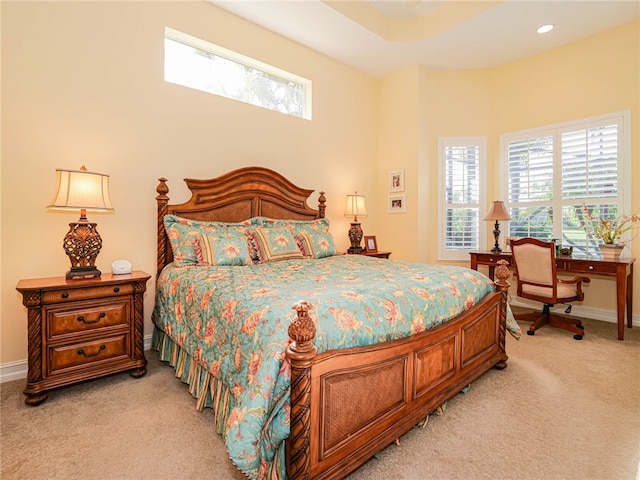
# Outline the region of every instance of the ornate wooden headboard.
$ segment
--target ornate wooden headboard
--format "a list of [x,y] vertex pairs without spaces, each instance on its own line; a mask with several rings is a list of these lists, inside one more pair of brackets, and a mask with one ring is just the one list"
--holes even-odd
[[172,261],[172,251],[164,228],[163,219],[166,214],[173,214],[186,218],[205,221],[238,222],[257,216],[264,216],[269,218],[306,220],[325,217],[325,199],[324,192],[320,192],[317,211],[309,207],[307,201],[313,190],[300,188],[278,173],[264,167],[245,167],[227,173],[215,178],[206,180],[184,179],[192,195],[187,202],[180,204],[169,204],[167,178],[159,178],[157,189],[157,275],[163,267]]

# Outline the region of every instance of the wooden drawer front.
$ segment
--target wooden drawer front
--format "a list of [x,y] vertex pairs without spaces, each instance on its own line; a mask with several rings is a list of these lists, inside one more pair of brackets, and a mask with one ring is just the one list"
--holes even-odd
[[110,299],[101,303],[97,302],[84,303],[48,308],[46,312],[46,326],[47,338],[51,340],[71,334],[99,329],[107,327],[124,326],[129,326],[131,317],[131,299],[127,297]]
[[72,344],[53,346],[48,346],[48,375],[53,375],[63,373],[67,373],[71,369],[76,369],[108,360],[112,361],[115,359],[126,359],[130,357],[130,344],[128,332],[123,334],[110,336],[110,337]]
[[477,263],[480,265],[497,265],[498,260],[506,260],[508,265],[512,265],[512,260],[510,257],[506,257],[498,255],[486,254],[477,254]]
[[584,273],[593,273],[609,275],[615,275],[617,270],[616,265],[612,264],[595,263],[585,262],[567,261],[567,270],[570,270],[571,272]]
[[126,284],[108,285],[85,288],[71,288],[47,291],[43,291],[43,303],[48,304],[75,301],[124,295],[131,295],[134,291],[134,286],[131,282]]

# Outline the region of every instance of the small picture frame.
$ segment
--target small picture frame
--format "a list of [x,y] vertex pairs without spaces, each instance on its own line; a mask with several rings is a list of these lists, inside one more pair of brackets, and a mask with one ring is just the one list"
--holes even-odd
[[403,192],[405,189],[404,170],[395,170],[389,172],[389,192]]
[[392,195],[388,196],[388,213],[402,213],[406,212],[406,195],[402,194],[403,195]]
[[366,253],[378,253],[376,236],[364,236],[365,249]]
[[511,252],[511,242],[512,240],[516,240],[520,237],[510,236],[508,236],[504,238],[504,246],[503,251],[506,252]]

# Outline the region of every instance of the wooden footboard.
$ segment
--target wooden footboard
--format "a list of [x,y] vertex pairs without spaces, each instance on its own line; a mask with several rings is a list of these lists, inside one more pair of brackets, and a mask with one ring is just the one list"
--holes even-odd
[[505,350],[506,310],[509,272],[504,264],[497,268],[496,290],[476,306],[455,319],[428,331],[404,339],[371,346],[329,351],[318,355],[313,343],[315,327],[307,312],[313,307],[302,301],[293,307],[299,312],[288,330],[292,342],[286,354],[292,368],[291,391],[291,433],[286,445],[288,479],[342,479],[415,425],[442,404],[493,367],[505,368],[507,357]]

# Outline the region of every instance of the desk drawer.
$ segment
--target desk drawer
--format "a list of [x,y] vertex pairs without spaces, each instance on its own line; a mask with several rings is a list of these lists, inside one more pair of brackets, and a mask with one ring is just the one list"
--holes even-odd
[[[616,265],[610,264],[604,264],[599,262],[579,261],[574,261],[569,260],[565,261],[566,266],[561,270],[564,270],[579,273],[592,273],[606,275],[616,275],[617,269]],[[560,267],[558,267],[559,271]]]
[[477,254],[477,261],[478,265],[497,265],[498,260],[507,260],[508,266],[512,265],[512,260],[511,256],[505,256],[497,254]]

